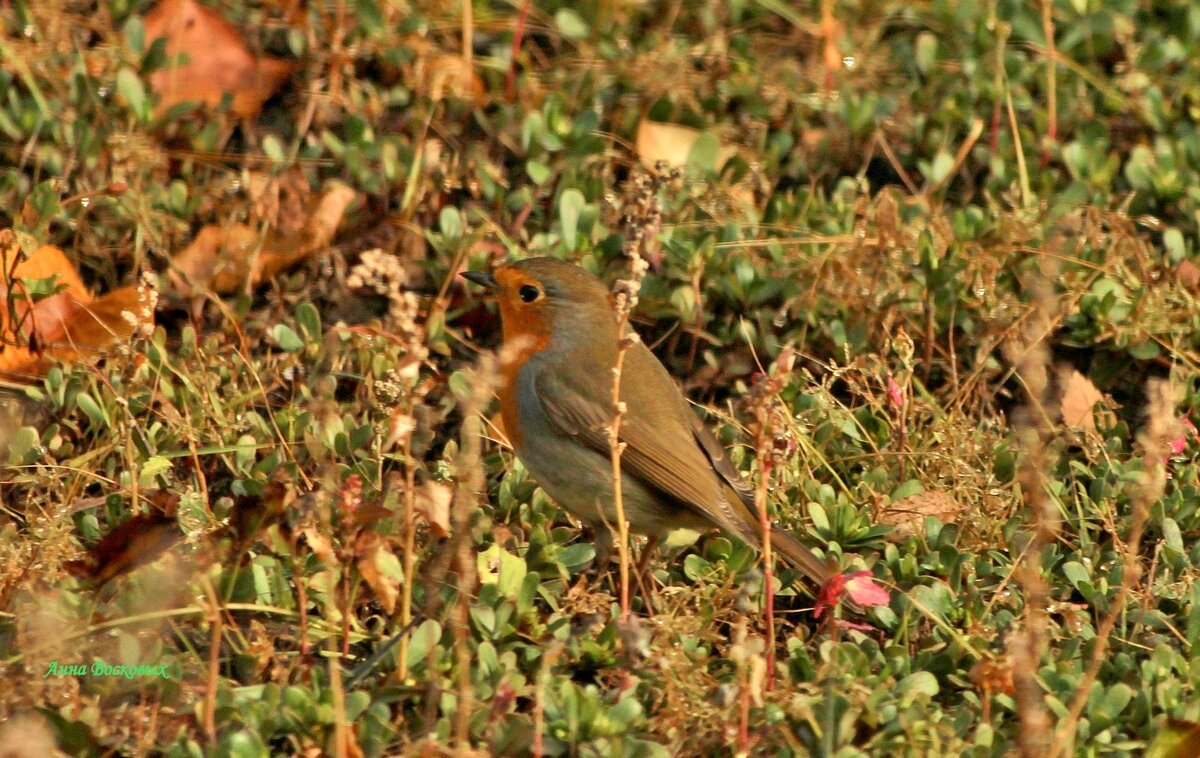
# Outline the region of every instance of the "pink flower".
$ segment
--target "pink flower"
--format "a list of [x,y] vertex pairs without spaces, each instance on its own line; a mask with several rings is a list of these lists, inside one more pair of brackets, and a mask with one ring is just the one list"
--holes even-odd
[[898,409],[902,409],[905,404],[904,392],[900,385],[896,382],[894,376],[889,372],[887,376],[886,393],[889,404],[894,408]]
[[857,605],[863,607],[887,605],[891,599],[888,592],[875,581],[869,571],[857,571],[849,574],[841,573],[834,574],[820,590],[814,610],[814,616],[819,619],[826,611],[835,608],[845,594]]
[[1168,445],[1172,456],[1177,456],[1182,454],[1186,449],[1189,437],[1195,439],[1200,440],[1200,433],[1190,419],[1186,416],[1179,419],[1180,423],[1184,428],[1183,432],[1178,436],[1168,441]]

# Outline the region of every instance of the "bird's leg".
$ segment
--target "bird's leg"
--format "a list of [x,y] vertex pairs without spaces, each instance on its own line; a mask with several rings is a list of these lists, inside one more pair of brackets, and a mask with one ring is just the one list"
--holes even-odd
[[600,523],[591,525],[594,536],[595,557],[593,565],[599,574],[608,570],[611,564],[614,544],[612,531],[607,524]]
[[643,549],[637,565],[637,574],[639,578],[644,575],[659,539],[658,535],[653,535],[648,537],[646,544]]
[[653,580],[647,574],[649,561],[659,540],[658,536],[649,536],[640,556],[634,576],[649,615],[654,615],[657,596]]

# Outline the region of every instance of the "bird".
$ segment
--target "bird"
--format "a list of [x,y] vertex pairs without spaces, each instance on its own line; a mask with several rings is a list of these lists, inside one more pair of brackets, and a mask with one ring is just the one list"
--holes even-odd
[[[498,265],[491,273],[465,271],[461,276],[480,286],[497,301],[501,322],[499,402],[501,419],[516,456],[551,498],[594,530],[598,560],[602,565],[610,555],[616,519],[610,445],[613,371],[623,336],[608,288],[599,278],[571,262],[536,256]],[[620,460],[623,509],[630,532],[650,537],[649,549],[670,530],[685,529],[701,532],[719,528],[761,551],[761,530],[752,489],[722,447],[697,416],[662,363],[643,342],[627,341],[618,391],[625,408],[618,434],[625,447]],[[820,588],[834,575],[833,567],[785,530],[771,530],[771,548]]]

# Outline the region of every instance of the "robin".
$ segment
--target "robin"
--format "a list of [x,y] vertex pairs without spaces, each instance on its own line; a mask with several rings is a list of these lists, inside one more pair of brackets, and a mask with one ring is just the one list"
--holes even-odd
[[[493,273],[467,272],[462,276],[488,290],[498,302],[502,324],[500,407],[505,430],[519,459],[552,498],[595,530],[598,559],[608,559],[616,520],[608,430],[612,422],[612,382],[619,341],[618,326],[608,289],[598,278],[579,267],[557,259],[531,258],[500,266]],[[640,340],[626,349],[619,389],[627,410],[621,420],[620,439],[627,445],[620,460],[623,509],[631,532],[648,536],[652,546],[664,533],[681,528],[704,532],[716,526],[761,550],[760,530],[752,491],[721,446],[693,412],[663,365]],[[771,539],[773,549],[820,587],[833,575],[829,566],[790,534],[773,529]]]

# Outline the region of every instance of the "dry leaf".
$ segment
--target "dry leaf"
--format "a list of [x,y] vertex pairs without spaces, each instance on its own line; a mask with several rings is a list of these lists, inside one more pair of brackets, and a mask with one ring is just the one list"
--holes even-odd
[[[5,231],[0,241],[0,267],[5,272],[0,278],[0,374],[31,381],[40,377],[54,360],[75,361],[95,359],[100,351],[131,338],[136,331],[152,326],[156,296],[153,289],[143,286],[123,287],[99,297],[91,295],[63,251],[51,246],[43,246],[13,267],[13,261],[19,252]],[[45,279],[53,276],[61,291],[32,303],[24,297],[24,287],[19,280]],[[13,276],[11,299],[7,274],[10,270]]]
[[313,553],[319,560],[327,566],[332,567],[339,566],[339,562],[329,539],[314,528],[310,527],[306,527],[302,531],[306,541]]
[[296,234],[282,234],[272,230],[263,237],[254,229],[239,223],[223,226],[211,225],[204,227],[190,245],[173,257],[170,275],[173,285],[183,294],[193,294],[208,288],[222,294],[238,292],[248,283],[255,286],[327,247],[332,239],[347,208],[356,195],[352,188],[339,182],[332,182],[320,198],[316,207]]
[[393,613],[399,596],[399,588],[400,562],[387,546],[376,538],[359,553],[357,564],[360,573],[384,608],[389,615]]
[[1064,385],[1060,408],[1064,425],[1068,427],[1081,428],[1087,430],[1095,430],[1096,426],[1093,414],[1093,407],[1104,400],[1104,396],[1089,379],[1077,370],[1072,369]]
[[487,432],[493,440],[503,447],[511,450],[513,447],[506,430],[501,413],[498,411],[489,418],[485,418],[484,421]]
[[409,78],[417,94],[436,102],[449,97],[464,100],[478,106],[484,104],[486,97],[486,89],[482,79],[461,55],[439,50],[428,38],[411,36],[404,40],[403,45],[414,58]]
[[878,519],[879,523],[893,526],[893,531],[888,534],[889,538],[902,539],[923,534],[925,517],[933,517],[945,524],[955,523],[959,515],[965,507],[949,494],[941,491],[925,491],[899,500],[891,504]]
[[1185,259],[1179,263],[1176,272],[1176,279],[1187,290],[1194,293],[1200,293],[1200,267],[1190,259]]
[[1011,696],[1015,690],[1012,675],[1012,665],[1006,660],[997,660],[989,657],[979,660],[970,670],[970,679],[977,689],[987,693],[997,693]]
[[[680,125],[656,122],[643,119],[638,127],[636,137],[636,151],[643,166],[652,171],[660,160],[672,167],[681,167],[687,164],[690,153],[701,134],[698,130]],[[718,150],[716,164],[719,169],[730,158],[736,154],[736,149],[723,144]]]
[[242,117],[253,117],[260,111],[263,104],[291,74],[294,67],[291,63],[267,56],[256,57],[248,49],[240,32],[215,11],[192,0],[163,0],[144,17],[145,37],[150,42],[165,36],[168,61],[177,61],[180,53],[187,54],[187,61],[150,74],[150,86],[159,94],[158,113],[184,102],[199,102],[211,106],[218,105],[226,93],[232,96],[231,112]]
[[417,490],[414,504],[417,514],[428,523],[439,536],[447,536],[450,531],[450,508],[453,497],[453,490],[448,486],[434,482],[427,482]]

